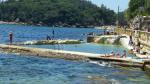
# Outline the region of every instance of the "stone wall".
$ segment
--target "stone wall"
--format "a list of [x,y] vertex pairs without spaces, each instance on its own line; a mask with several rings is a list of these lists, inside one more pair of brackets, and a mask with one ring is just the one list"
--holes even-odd
[[88,37],[87,38],[87,42],[90,43],[99,43],[101,39],[100,36],[90,36]]
[[115,31],[116,32],[121,35],[124,34],[131,36],[129,35],[131,35],[135,44],[137,44],[138,41],[140,41],[140,43],[144,46],[142,47],[146,49],[143,50],[149,50],[147,52],[150,53],[149,51],[150,51],[150,32],[142,31],[136,30],[126,29],[120,28],[116,28]]
[[21,55],[36,56],[42,57],[55,58],[59,58],[71,60],[84,60],[89,59],[87,57],[83,56],[84,55],[77,54],[66,52],[61,51],[57,50],[44,49],[36,48],[32,48],[19,46],[7,45],[0,45],[0,51],[2,51],[10,53],[17,53]]

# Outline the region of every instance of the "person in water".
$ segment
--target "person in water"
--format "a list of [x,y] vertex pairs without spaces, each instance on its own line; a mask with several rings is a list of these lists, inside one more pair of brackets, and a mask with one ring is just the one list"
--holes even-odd
[[118,53],[117,52],[116,57],[120,58],[120,54]]
[[122,59],[123,57],[126,58],[126,50],[123,51]]
[[13,33],[11,32],[9,32],[9,41],[11,45],[13,41]]
[[52,40],[51,39],[49,35],[47,35],[46,39],[48,40]]

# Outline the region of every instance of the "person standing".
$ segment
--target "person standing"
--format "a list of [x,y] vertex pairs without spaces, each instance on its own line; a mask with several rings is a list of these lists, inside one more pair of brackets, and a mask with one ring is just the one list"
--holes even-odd
[[54,41],[55,35],[55,31],[53,29],[52,33],[53,39]]
[[129,39],[130,37],[129,41],[129,45],[133,45],[132,36],[130,34],[130,36]]
[[11,45],[13,41],[13,33],[11,32],[9,32],[9,41]]
[[141,44],[138,40],[137,47],[137,52],[140,53],[140,48]]

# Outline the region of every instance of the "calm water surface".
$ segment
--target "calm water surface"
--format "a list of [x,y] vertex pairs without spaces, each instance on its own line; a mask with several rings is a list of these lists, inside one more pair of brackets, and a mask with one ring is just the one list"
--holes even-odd
[[[28,56],[21,56],[10,54],[6,54],[0,53],[0,84],[112,84],[150,84],[150,78],[144,72],[139,69],[135,69],[133,68],[131,69],[118,67],[114,67],[102,66],[95,64],[84,62],[75,61],[71,61],[59,59],[52,59],[36,57]],[[15,37],[14,41],[17,42],[21,42],[31,40],[42,40],[46,38],[46,35],[52,35],[52,30],[54,29],[56,34],[56,36],[55,34],[56,39],[86,39],[86,35],[82,35],[90,32],[101,33],[103,32],[103,30],[80,28],[82,29],[73,28],[69,29],[69,28],[61,28],[40,27],[33,26],[11,25],[0,25],[0,43],[7,43],[8,41],[8,32],[11,31],[14,33],[14,37]],[[85,44],[69,45],[50,45],[32,46],[29,47],[33,47],[45,48],[56,49],[60,49],[74,51],[86,52],[95,53],[109,53],[112,51],[119,52],[121,53],[124,49],[123,47],[117,46],[103,45],[95,44],[91,44],[83,43]]]
[[[81,44],[74,44],[76,45],[68,44],[61,44],[57,45],[59,44],[53,45],[37,45],[39,46],[35,45],[28,45],[28,47],[45,48],[48,49],[65,50],[70,51],[87,52],[89,53],[104,54],[111,54],[109,53],[113,52],[117,53],[115,54],[120,53],[120,55],[122,55],[124,50],[127,50],[121,46],[115,45],[105,45],[101,44],[87,43],[83,43]],[[127,53],[127,56],[132,58],[136,58],[134,55],[130,54]]]
[[94,32],[98,34],[104,33],[103,32],[103,30],[94,29],[90,28],[60,28],[44,27],[30,26],[14,25],[0,24],[0,43],[8,42],[8,34],[10,31],[14,33],[14,38],[15,36],[14,40],[15,42],[19,42],[31,40],[45,40],[47,35],[48,35],[52,36],[52,32],[54,29],[55,33],[55,39],[71,39],[84,40],[86,39],[86,35],[85,34],[92,32]]

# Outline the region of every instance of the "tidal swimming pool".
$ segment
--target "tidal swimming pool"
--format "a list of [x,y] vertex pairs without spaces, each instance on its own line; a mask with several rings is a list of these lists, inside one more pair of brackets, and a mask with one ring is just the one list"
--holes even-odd
[[[48,45],[24,45],[28,47],[41,48],[49,49],[62,50],[72,51],[83,52],[88,53],[103,54],[111,54],[111,52],[113,52],[117,54],[118,52],[121,56],[122,55],[124,50],[128,51],[128,50],[121,46],[117,45],[105,45],[101,44],[87,43],[83,43],[79,44],[62,44]],[[127,53],[127,56],[131,58],[136,58],[135,55]]]

